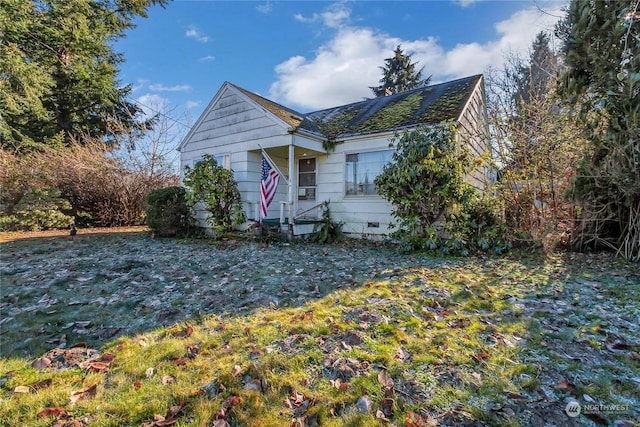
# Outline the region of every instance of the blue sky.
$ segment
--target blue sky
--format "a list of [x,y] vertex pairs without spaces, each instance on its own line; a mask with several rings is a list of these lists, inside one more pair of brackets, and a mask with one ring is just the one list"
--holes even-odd
[[460,0],[444,1],[215,1],[175,0],[164,7],[150,8],[148,18],[135,20],[137,25],[115,44],[115,50],[124,54],[125,62],[120,68],[120,83],[133,85],[132,98],[144,106],[167,113],[177,124],[178,134],[199,117],[222,84],[228,81],[303,113],[358,101],[373,95],[368,87],[377,85],[381,75],[380,68],[398,44],[422,67],[425,77],[431,75],[434,83],[485,72],[489,67],[500,68],[509,54],[527,55],[534,36],[541,31],[553,32],[553,26],[562,15],[563,2],[543,0],[497,1]]

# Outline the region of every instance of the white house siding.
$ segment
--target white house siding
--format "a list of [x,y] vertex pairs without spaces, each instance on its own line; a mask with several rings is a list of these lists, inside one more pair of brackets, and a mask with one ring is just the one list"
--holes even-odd
[[[478,159],[487,153],[488,147],[488,138],[487,119],[484,112],[485,101],[481,83],[480,81],[478,85],[472,94],[458,122],[457,129],[457,139],[460,144],[467,144],[474,159]],[[482,165],[467,177],[468,182],[481,191],[487,190],[487,174],[488,170],[486,166]]]
[[[285,126],[272,119],[262,109],[247,101],[235,91],[227,87],[217,94],[205,113],[199,120],[180,148],[182,171],[187,166],[191,166],[206,154],[215,155],[230,155],[230,165],[242,196],[243,207],[248,218],[255,219],[255,204],[259,203],[259,188],[261,165],[261,154],[258,148],[258,144],[265,148],[277,146],[288,145],[291,138]],[[268,210],[268,217],[278,218],[280,211],[279,200],[287,200],[287,186],[281,179],[274,202]],[[276,157],[272,159],[284,174],[288,175],[288,160]],[[201,214],[197,217],[201,219],[205,217]]]
[[327,155],[326,154],[318,156],[318,202],[329,200],[332,219],[337,222],[343,222],[343,232],[358,235],[388,234],[392,218],[390,213],[392,208],[391,204],[381,197],[372,195],[360,196],[345,196],[345,160],[347,154],[360,153],[371,151],[388,150],[392,133],[383,135],[377,135],[373,138],[364,138],[350,139],[344,142],[337,144],[334,151]]

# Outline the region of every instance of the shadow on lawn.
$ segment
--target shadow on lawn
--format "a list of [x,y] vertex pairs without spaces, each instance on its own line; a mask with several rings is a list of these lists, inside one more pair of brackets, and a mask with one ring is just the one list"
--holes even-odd
[[205,240],[152,239],[144,232],[106,233],[88,233],[82,230],[72,242],[65,235],[0,242],[0,275],[2,283],[0,305],[0,354],[34,358],[55,347],[68,347],[80,342],[97,349],[106,341],[122,335],[141,333],[187,320],[196,321],[210,315],[229,317],[249,314],[257,307],[293,307],[324,296],[337,289],[351,286],[387,267],[388,262],[375,246],[348,243],[336,246],[286,243],[267,245],[257,242],[237,241],[213,242]]

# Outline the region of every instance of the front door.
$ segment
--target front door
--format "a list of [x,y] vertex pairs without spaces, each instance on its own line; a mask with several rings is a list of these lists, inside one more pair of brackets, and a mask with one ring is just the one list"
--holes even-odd
[[[296,217],[300,216],[305,217],[311,217],[315,218],[317,214],[316,210],[311,208],[317,205],[316,186],[316,179],[317,175],[316,164],[316,158],[310,157],[298,158],[298,208],[296,213]],[[311,210],[308,212],[304,211]]]

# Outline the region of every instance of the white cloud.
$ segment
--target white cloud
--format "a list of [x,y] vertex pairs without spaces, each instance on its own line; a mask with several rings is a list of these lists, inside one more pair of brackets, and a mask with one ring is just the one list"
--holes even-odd
[[302,22],[310,22],[321,19],[327,27],[340,26],[334,37],[317,50],[314,57],[293,56],[275,67],[277,79],[270,87],[269,95],[272,99],[295,108],[312,110],[330,107],[358,101],[373,96],[369,86],[377,86],[381,77],[379,68],[399,44],[406,53],[412,54],[412,60],[424,67],[423,76],[433,75],[432,83],[482,73],[490,66],[501,68],[507,54],[516,53],[526,56],[536,34],[541,31],[550,31],[562,13],[559,7],[549,13],[541,13],[537,8],[528,8],[515,13],[508,19],[495,24],[496,38],[490,42],[459,44],[447,51],[433,37],[416,40],[405,40],[366,28],[342,25],[348,21],[348,10],[340,3],[335,10],[343,10],[347,15],[334,14],[334,20],[318,15],[311,18],[295,17]]
[[267,2],[264,4],[256,6],[256,10],[260,12],[260,13],[267,14],[271,12],[273,8],[272,4],[268,2]]
[[482,1],[483,0],[455,0],[454,2],[458,4],[462,7],[467,7],[475,3]]
[[185,103],[185,107],[188,111],[189,110],[192,108],[198,107],[201,103],[198,101],[190,101],[190,100]]
[[186,37],[192,38],[199,42],[203,43],[207,43],[209,41],[209,37],[203,33],[196,27],[194,26],[190,26],[185,33]]
[[201,57],[197,60],[200,62],[208,62],[213,61],[217,58],[215,56],[211,55],[206,55],[208,56]]
[[136,92],[140,90],[148,84],[149,82],[148,80],[140,78],[138,78],[136,84],[132,86],[132,92]]
[[329,28],[339,28],[349,23],[350,19],[350,10],[344,3],[334,3],[327,8],[323,13],[315,13],[310,17],[306,17],[300,14],[294,14],[294,20],[304,23],[313,23],[320,22],[325,26]]
[[154,116],[158,112],[166,111],[166,108],[169,103],[168,99],[156,94],[146,94],[136,98],[135,103],[141,108],[143,113],[144,119],[148,119]]
[[162,92],[185,92],[191,90],[190,86],[185,84],[181,85],[170,86],[166,86],[162,84],[151,84],[153,85],[149,85],[149,89],[153,91]]

